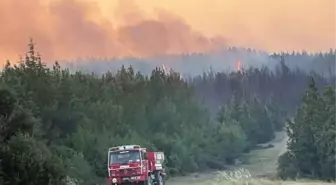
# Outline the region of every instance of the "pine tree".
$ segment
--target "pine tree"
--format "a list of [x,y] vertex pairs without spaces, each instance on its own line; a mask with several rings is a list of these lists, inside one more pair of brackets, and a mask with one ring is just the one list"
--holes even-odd
[[319,178],[326,180],[335,180],[336,159],[336,155],[335,150],[336,142],[335,113],[336,109],[335,108],[335,90],[330,87],[325,89],[323,94],[324,114],[321,114],[321,121],[319,125],[319,130],[317,134],[317,138],[316,145],[318,149],[319,163],[321,167],[320,171],[321,177]]
[[302,106],[298,111],[293,123],[288,123],[290,131],[289,135],[290,139],[290,142],[287,148],[294,153],[298,165],[300,176],[305,177],[312,177],[319,176],[319,169],[318,158],[317,154],[318,150],[315,144],[316,140],[316,135],[317,127],[320,121],[319,116],[321,109],[321,98],[315,85],[314,79],[312,78],[307,91],[303,98]]

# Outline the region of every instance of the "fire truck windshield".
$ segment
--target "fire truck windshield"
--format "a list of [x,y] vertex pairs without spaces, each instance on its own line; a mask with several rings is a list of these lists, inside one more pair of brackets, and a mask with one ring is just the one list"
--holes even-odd
[[110,164],[119,164],[133,162],[140,162],[140,151],[134,150],[127,150],[123,151],[111,152],[109,158],[110,156]]

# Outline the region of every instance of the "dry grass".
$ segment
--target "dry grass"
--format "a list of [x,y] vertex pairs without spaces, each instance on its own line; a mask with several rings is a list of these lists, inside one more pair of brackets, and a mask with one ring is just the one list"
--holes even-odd
[[[194,185],[331,185],[336,183],[317,182],[307,181],[276,181],[261,179],[250,179],[248,180],[240,180],[230,181],[212,182],[211,181],[205,182],[201,182],[193,184]],[[186,183],[185,185],[187,185]]]
[[248,163],[241,166],[242,167],[248,169],[252,175],[253,177],[258,176],[273,175],[276,173],[277,163],[278,157],[286,151],[287,147],[287,140],[288,138],[285,132],[278,132],[276,133],[276,137],[272,142],[265,144],[271,144],[275,146],[272,148],[256,150],[250,152],[249,154],[245,155],[246,160],[244,160]]
[[336,183],[330,183],[314,181],[306,181],[302,180],[298,181],[289,181],[269,180],[259,177],[271,177],[275,175],[276,171],[277,161],[278,157],[286,151],[286,143],[288,138],[285,132],[278,132],[275,139],[271,143],[275,147],[266,149],[258,150],[253,151],[246,155],[247,164],[232,167],[233,171],[239,168],[247,169],[251,176],[250,178],[241,179],[235,180],[227,180],[224,178],[218,178],[218,174],[214,173],[205,173],[194,175],[193,174],[185,177],[178,177],[168,180],[167,185],[331,185]]
[[316,181],[306,181],[302,180],[298,181],[281,181],[277,180],[257,179],[252,179],[232,180],[224,180],[220,181],[212,180],[208,179],[208,180],[195,181],[191,180],[187,181],[170,181],[166,184],[169,185],[329,185],[336,184],[335,182],[333,183],[322,182]]

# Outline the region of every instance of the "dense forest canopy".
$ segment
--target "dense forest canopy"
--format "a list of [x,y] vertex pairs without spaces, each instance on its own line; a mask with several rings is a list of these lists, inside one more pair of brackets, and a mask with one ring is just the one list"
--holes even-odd
[[258,68],[252,67],[234,72],[210,72],[186,79],[181,77],[179,73],[172,71],[168,74],[159,68],[153,69],[148,76],[137,71],[131,66],[121,66],[118,71],[98,74],[78,71],[73,72],[56,62],[51,68],[46,67],[39,55],[35,53],[34,45],[30,42],[27,56],[17,65],[11,65],[9,61],[0,75],[0,157],[0,184],[21,184],[26,181],[32,184],[62,184],[68,175],[83,184],[94,184],[106,179],[106,153],[108,148],[116,145],[133,143],[142,145],[152,150],[164,151],[167,157],[166,165],[169,175],[174,175],[209,169],[223,169],[257,144],[269,141],[274,138],[274,132],[283,129],[285,125],[285,119],[294,114],[306,90],[309,79],[313,77],[318,89],[328,85],[334,88],[335,78],[314,73],[309,74],[304,70],[289,68],[283,60],[277,63],[275,70],[271,70],[267,67]]
[[305,72],[313,71],[321,75],[328,77],[335,75],[335,60],[336,50],[331,48],[329,52],[323,53],[309,53],[304,51],[300,52],[282,53],[274,53],[270,54],[262,51],[258,51],[251,49],[231,47],[231,48],[221,50],[216,52],[202,53],[195,53],[176,55],[165,55],[148,58],[124,58],[120,59],[106,58],[79,58],[73,61],[59,61],[60,64],[65,67],[70,69],[70,71],[74,71],[78,70],[91,73],[102,74],[108,71],[116,72],[123,65],[127,66],[132,65],[135,70],[139,70],[143,74],[149,75],[154,67],[162,67],[164,64],[168,69],[171,68],[175,71],[180,73],[182,77],[195,77],[205,72],[206,74],[210,70],[214,72],[226,72],[235,71],[237,62],[240,61],[245,68],[253,67],[254,68],[260,68],[264,66],[273,71],[275,70],[277,65],[283,56],[285,65],[294,70],[299,69]]

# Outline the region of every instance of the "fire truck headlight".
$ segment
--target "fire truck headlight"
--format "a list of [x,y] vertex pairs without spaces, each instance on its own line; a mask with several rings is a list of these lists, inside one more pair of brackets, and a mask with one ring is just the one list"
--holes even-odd
[[112,183],[116,183],[117,181],[116,177],[115,179],[114,177],[112,180]]

